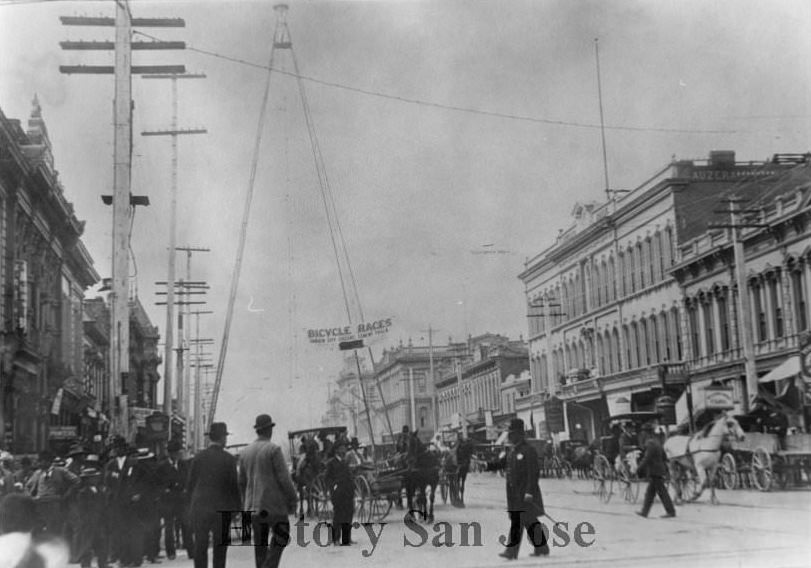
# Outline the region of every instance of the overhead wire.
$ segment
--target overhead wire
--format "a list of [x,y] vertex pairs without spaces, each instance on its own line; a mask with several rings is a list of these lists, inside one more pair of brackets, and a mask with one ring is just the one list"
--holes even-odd
[[[298,71],[294,72],[275,68],[271,70],[280,74],[329,87],[365,95],[397,101],[405,103],[497,118],[567,127],[594,129],[604,128],[611,130],[642,132],[655,132],[677,134],[733,134],[743,132],[738,130],[717,129],[691,129],[612,125],[608,124],[603,127],[599,124],[553,119],[478,109],[408,97],[348,85],[301,74]],[[259,69],[268,69],[268,66],[216,52],[199,48],[186,44],[186,50]],[[135,29],[134,33],[158,41],[163,40],[153,35]]]

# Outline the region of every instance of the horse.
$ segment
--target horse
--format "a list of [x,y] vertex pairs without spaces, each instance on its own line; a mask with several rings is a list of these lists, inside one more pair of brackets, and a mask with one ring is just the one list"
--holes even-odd
[[314,502],[317,497],[312,490],[321,468],[321,462],[317,445],[306,441],[302,441],[299,457],[295,467],[293,478],[299,498],[299,520],[303,521],[305,515],[304,506],[305,502],[307,506],[306,514],[308,518],[313,516]]
[[579,479],[584,479],[590,476],[594,460],[594,451],[588,446],[575,446],[569,453],[568,459],[572,465],[572,467],[577,473]]
[[691,436],[679,435],[672,436],[665,441],[664,448],[672,468],[675,464],[690,471],[695,471],[698,477],[699,485],[698,492],[693,496],[688,496],[691,501],[699,498],[705,487],[709,487],[711,492],[711,500],[712,504],[718,504],[714,482],[722,455],[722,444],[730,435],[739,441],[744,439],[745,433],[736,419],[726,411],[700,431]]
[[455,448],[456,459],[458,467],[456,477],[456,486],[458,490],[458,501],[457,506],[464,508],[464,503],[465,483],[470,467],[471,459],[473,451],[472,443],[468,440],[462,440]]
[[415,437],[414,442],[410,445],[407,462],[408,466],[403,479],[405,487],[409,515],[418,511],[427,522],[434,522],[434,505],[436,489],[439,483],[440,455],[438,451],[430,450]]

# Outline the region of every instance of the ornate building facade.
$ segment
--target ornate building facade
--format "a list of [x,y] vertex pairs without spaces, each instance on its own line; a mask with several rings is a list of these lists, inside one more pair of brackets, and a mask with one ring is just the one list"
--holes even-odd
[[573,430],[585,430],[589,438],[599,435],[601,421],[609,415],[632,410],[653,410],[657,397],[664,393],[682,391],[687,380],[687,363],[690,359],[686,320],[688,313],[679,281],[674,276],[674,268],[681,260],[682,245],[706,231],[708,223],[724,221],[712,212],[725,206],[721,200],[748,180],[763,179],[792,167],[784,164],[736,162],[733,151],[711,152],[708,160],[700,162],[686,161],[673,162],[643,185],[606,203],[582,203],[573,208],[574,223],[560,234],[553,245],[528,261],[520,276],[527,290],[531,370],[533,383],[531,409],[535,417],[545,418],[543,402],[553,396],[563,401],[565,437]]

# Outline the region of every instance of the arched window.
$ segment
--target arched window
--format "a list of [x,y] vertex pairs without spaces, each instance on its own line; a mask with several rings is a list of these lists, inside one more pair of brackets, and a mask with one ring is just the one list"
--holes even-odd
[[597,334],[596,344],[598,355],[598,367],[600,375],[606,375],[605,347],[603,340],[602,334]]
[[539,371],[541,388],[540,390],[549,390],[549,381],[547,365],[547,357],[545,354],[540,357]]
[[649,363],[657,363],[661,361],[661,354],[657,321],[655,316],[651,314],[648,324],[649,332],[651,336],[650,341],[650,352]]
[[611,350],[614,364],[613,365],[615,372],[620,372],[622,369],[622,359],[620,350],[619,335],[617,328],[616,327],[612,329],[611,342]]
[[618,278],[619,295],[623,296],[627,295],[628,291],[627,286],[627,271],[625,255],[623,251],[619,251],[618,256],[618,267],[619,271]]
[[662,253],[664,267],[666,268],[670,267],[674,261],[674,255],[673,232],[671,226],[667,226],[664,231],[663,254]]
[[646,282],[645,275],[647,268],[645,265],[645,262],[643,252],[642,242],[640,240],[635,247],[635,253],[638,272],[638,282],[640,290],[646,288]]
[[664,361],[669,362],[673,360],[671,349],[671,336],[669,330],[668,316],[667,312],[663,312],[658,316],[659,320],[659,324],[658,326],[661,332],[661,356]]
[[677,361],[683,360],[683,349],[681,331],[682,327],[680,323],[679,310],[675,307],[671,309],[670,323],[671,335],[673,343],[673,349]]
[[608,261],[608,266],[607,289],[607,301],[614,301],[616,298],[616,274],[615,263],[613,255],[610,255]]
[[597,308],[603,304],[602,292],[603,288],[602,280],[603,282],[603,270],[604,264],[596,264],[594,274],[595,272],[595,299]]
[[631,344],[630,331],[628,325],[623,325],[622,330],[625,347],[625,364],[627,369],[633,368],[631,353]]
[[626,257],[628,261],[628,273],[630,284],[630,291],[633,293],[638,289],[636,267],[637,264],[634,252],[635,249],[631,246],[628,247]]
[[688,299],[687,309],[689,333],[690,335],[690,345],[692,352],[692,359],[699,359],[701,356],[700,333],[698,310],[698,302],[694,299]]
[[647,320],[644,318],[640,320],[638,329],[639,333],[638,342],[640,366],[642,367],[650,365],[649,353],[649,349],[647,344],[648,338]]
[[665,269],[663,261],[662,248],[662,237],[661,232],[657,230],[654,235],[653,244],[653,255],[652,264],[653,264],[656,277],[656,281],[662,281],[664,278],[664,271]]

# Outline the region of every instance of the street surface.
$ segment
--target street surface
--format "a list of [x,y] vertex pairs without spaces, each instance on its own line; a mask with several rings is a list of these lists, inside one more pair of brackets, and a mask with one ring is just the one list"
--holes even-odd
[[[644,484],[637,504],[626,503],[616,493],[608,504],[601,503],[592,493],[591,482],[586,480],[541,480],[547,512],[557,521],[568,524],[568,542],[564,536],[552,534],[551,555],[545,558],[529,557],[531,547],[524,542],[518,559],[511,562],[497,556],[503,550],[498,537],[505,534],[509,524],[504,509],[504,479],[489,472],[468,477],[466,508],[460,509],[441,503],[438,492],[434,526],[424,524],[428,540],[424,545],[414,547],[404,543],[420,544],[423,538],[403,523],[403,512],[392,508],[375,548],[363,527],[353,531],[353,539],[358,543],[350,547],[318,546],[314,541],[313,526],[303,527],[300,534],[304,539],[297,543],[296,526],[292,528],[292,542],[282,557],[282,566],[311,567],[327,565],[331,568],[378,565],[396,568],[477,567],[508,565],[514,568],[541,564],[552,566],[651,566],[742,567],[753,566],[790,567],[811,566],[811,491],[802,489],[765,493],[750,491],[719,491],[720,505],[711,506],[707,492],[696,503],[677,507],[677,519],[661,519],[664,509],[656,502],[647,520],[633,514],[640,508]],[[246,546],[230,548],[227,565],[231,568],[253,568],[253,549]],[[466,546],[462,546],[461,523],[480,523],[482,539],[477,544],[471,532]],[[588,546],[579,546],[575,541],[575,527],[584,521],[594,526],[594,534],[582,533],[579,540]],[[185,558],[166,563],[166,568],[191,568],[192,562]],[[323,529],[319,542],[326,543],[327,532]],[[381,533],[381,525],[374,525],[374,533]],[[433,537],[438,537],[437,547],[432,545]]]

